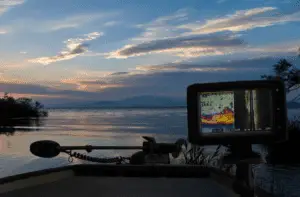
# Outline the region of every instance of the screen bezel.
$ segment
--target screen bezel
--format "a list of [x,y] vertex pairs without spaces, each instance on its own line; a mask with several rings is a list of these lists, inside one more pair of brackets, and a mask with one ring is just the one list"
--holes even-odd
[[[271,143],[275,141],[287,140],[287,131],[286,133],[287,121],[286,96],[284,83],[279,80],[260,80],[258,81],[246,81],[224,82],[213,83],[195,84],[190,85],[187,89],[187,100],[188,134],[188,139],[192,144],[205,145],[230,144],[235,143],[241,143],[262,144]],[[204,135],[200,133],[199,109],[199,93],[206,92],[229,91],[251,89],[262,89],[260,88],[269,89],[272,91],[272,102],[273,120],[274,124],[271,132],[261,133],[249,133],[242,135],[241,134],[235,135],[211,135],[213,136]]]

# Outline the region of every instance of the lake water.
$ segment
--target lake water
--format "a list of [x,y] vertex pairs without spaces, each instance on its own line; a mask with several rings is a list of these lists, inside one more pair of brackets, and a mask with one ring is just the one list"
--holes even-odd
[[[93,145],[142,145],[143,140],[141,136],[153,136],[159,141],[170,141],[174,142],[179,137],[186,137],[186,113],[185,109],[132,109],[116,110],[53,110],[49,111],[49,117],[39,122],[39,126],[24,126],[20,125],[15,127],[18,130],[12,134],[8,133],[0,135],[0,176],[2,177],[25,172],[52,167],[67,165],[69,164],[67,156],[63,154],[56,158],[52,159],[42,159],[34,156],[29,152],[29,147],[32,142],[39,140],[52,140],[56,141],[62,145],[84,145],[88,144]],[[93,151],[97,156],[128,155],[135,151]]]
[[[28,126],[17,125],[15,133],[5,133],[0,136],[0,177],[3,177],[26,172],[48,168],[69,165],[68,156],[63,154],[53,159],[42,159],[34,156],[29,152],[29,147],[32,142],[39,140],[53,140],[63,145],[141,145],[143,141],[142,136],[152,136],[161,142],[174,142],[179,138],[186,138],[187,132],[186,109],[182,108],[180,109],[120,109],[106,110],[102,109],[92,110],[50,110],[48,117],[38,123],[38,125]],[[286,196],[300,196],[300,167],[289,167],[291,168],[279,167],[274,168],[264,165],[260,165],[255,168],[257,179],[257,183],[268,190],[273,189],[269,180],[286,183],[284,188],[280,188],[280,183],[276,184],[274,189],[281,193],[284,189]],[[91,155],[102,156],[129,155],[136,151],[93,151]],[[289,118],[300,113],[296,110],[289,110]],[[83,161],[74,160],[74,163],[80,163]]]

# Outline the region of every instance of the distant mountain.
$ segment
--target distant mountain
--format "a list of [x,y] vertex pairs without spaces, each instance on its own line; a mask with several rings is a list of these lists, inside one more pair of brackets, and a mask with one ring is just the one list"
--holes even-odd
[[124,108],[145,107],[181,107],[186,106],[186,102],[184,98],[180,99],[176,99],[168,97],[164,97],[152,96],[145,95],[143,96],[137,96],[115,101],[104,101],[84,103],[70,103],[53,106],[50,108]]
[[117,101],[103,101],[94,103],[93,105],[98,106],[107,107],[105,106],[118,107],[160,107],[179,106],[185,106],[185,100],[175,99],[166,97],[148,96],[136,96],[138,97],[133,97]]
[[292,109],[296,109],[300,108],[300,103],[296,102],[287,102],[287,108]]

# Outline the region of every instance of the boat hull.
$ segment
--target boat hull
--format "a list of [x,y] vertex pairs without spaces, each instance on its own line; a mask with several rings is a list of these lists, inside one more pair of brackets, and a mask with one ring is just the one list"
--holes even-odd
[[237,195],[230,189],[230,183],[226,188],[226,184],[221,184],[221,182],[229,183],[228,180],[217,179],[215,174],[212,169],[198,166],[166,165],[143,165],[139,166],[125,165],[74,165],[65,167],[43,170],[4,178],[0,179],[0,196],[7,197],[12,197],[19,196],[29,197],[41,196],[45,197],[62,196],[71,196],[73,197],[89,195],[106,196],[175,196],[192,195],[196,192],[200,194],[204,197],[233,197]]

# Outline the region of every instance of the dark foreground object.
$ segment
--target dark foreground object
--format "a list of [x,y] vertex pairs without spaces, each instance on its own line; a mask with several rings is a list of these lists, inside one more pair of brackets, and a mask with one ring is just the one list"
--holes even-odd
[[231,189],[231,183],[229,179],[207,168],[196,166],[145,165],[141,166],[121,165],[75,165],[66,167],[33,172],[0,179],[0,196],[7,197],[34,197],[41,196],[46,197],[63,196],[80,197],[88,195],[91,196],[115,196],[113,197],[122,196],[138,197],[147,196],[170,196],[174,197],[179,196],[190,196],[195,195],[203,197],[233,197],[237,196]]

